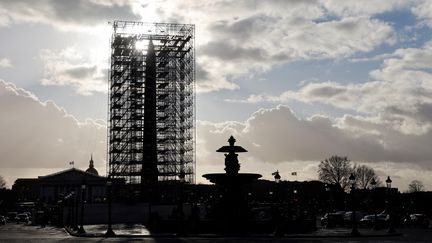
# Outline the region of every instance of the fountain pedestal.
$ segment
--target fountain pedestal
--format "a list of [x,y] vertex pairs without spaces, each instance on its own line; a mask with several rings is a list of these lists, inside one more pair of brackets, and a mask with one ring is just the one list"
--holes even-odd
[[217,217],[216,219],[222,230],[226,233],[242,231],[248,219],[248,206],[243,193],[244,186],[258,179],[263,175],[252,173],[239,173],[240,167],[237,153],[248,152],[243,147],[234,145],[236,141],[232,135],[228,141],[230,146],[224,146],[218,149],[216,152],[225,153],[225,169],[226,173],[216,173],[204,174],[203,177],[221,187],[222,191],[222,196],[221,201],[216,213]]

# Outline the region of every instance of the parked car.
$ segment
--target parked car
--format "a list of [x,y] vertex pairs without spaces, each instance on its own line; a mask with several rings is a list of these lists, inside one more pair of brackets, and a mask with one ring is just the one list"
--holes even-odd
[[17,214],[17,212],[9,212],[8,211],[7,216],[8,221],[12,221],[16,220]]
[[26,214],[29,218],[30,222],[32,219],[32,214],[29,212],[24,212],[24,214]]
[[[353,213],[352,211],[348,211],[344,213],[343,218],[346,224],[350,224],[351,223],[353,219],[352,220]],[[359,222],[363,217],[363,213],[358,211],[356,211],[356,221]]]
[[325,227],[332,227],[337,226],[344,225],[344,217],[343,219],[344,212],[336,212],[334,213],[326,213],[321,219],[321,225]]
[[375,223],[375,215],[367,215],[363,217],[360,221],[360,225],[366,227],[372,227]]
[[16,218],[17,223],[23,222],[25,223],[29,223],[30,220],[27,214],[23,213],[19,214],[18,214]]
[[0,223],[1,225],[5,225],[7,221],[5,216],[0,215]]
[[377,214],[376,217],[376,223],[375,220],[375,215],[373,214],[368,214],[370,215],[365,215],[359,222],[361,226],[368,227],[372,227],[376,226],[382,228],[380,227],[385,227],[386,223],[387,225],[388,215],[386,214]]
[[404,219],[404,225],[410,227],[417,227],[428,228],[429,226],[429,219],[426,215],[422,214],[410,214],[409,216]]

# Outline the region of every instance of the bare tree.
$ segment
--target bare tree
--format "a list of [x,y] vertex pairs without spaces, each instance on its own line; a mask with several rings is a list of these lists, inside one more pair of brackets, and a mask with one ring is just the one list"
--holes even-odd
[[6,186],[6,182],[2,176],[0,174],[0,189],[3,188],[7,187]]
[[354,165],[353,168],[353,172],[355,176],[356,180],[357,188],[364,189],[370,189],[372,180],[375,180],[377,186],[381,186],[382,184],[381,180],[379,178],[376,174],[373,168],[370,167],[365,165]]
[[423,182],[422,182],[418,180],[413,180],[408,186],[408,192],[420,192],[425,190]]
[[350,161],[347,157],[342,157],[335,155],[331,157],[320,162],[318,170],[318,176],[321,181],[325,183],[339,185],[342,189],[346,190],[349,184],[349,177],[351,172],[351,168]]

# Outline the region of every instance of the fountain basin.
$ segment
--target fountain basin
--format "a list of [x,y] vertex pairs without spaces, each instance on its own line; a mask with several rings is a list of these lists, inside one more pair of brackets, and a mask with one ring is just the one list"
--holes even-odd
[[236,174],[216,173],[212,173],[208,174],[205,174],[202,176],[211,182],[214,183],[218,185],[241,185],[253,182],[262,177],[262,175],[253,173],[240,173]]

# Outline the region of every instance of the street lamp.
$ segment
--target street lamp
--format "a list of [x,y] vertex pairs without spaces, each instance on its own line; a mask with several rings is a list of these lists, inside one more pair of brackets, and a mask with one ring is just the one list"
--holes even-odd
[[112,183],[111,176],[108,176],[107,181],[107,190],[108,196],[107,194],[108,204],[108,228],[106,234],[105,232],[105,236],[110,237],[116,236],[113,230],[112,229],[112,191]]
[[69,209],[69,227],[72,228],[73,228],[73,212],[74,204],[73,197],[75,197],[75,193],[73,190],[69,195],[68,201]]
[[294,204],[295,208],[295,218],[301,217],[300,216],[300,200],[298,194],[298,190],[294,189],[293,191],[294,199],[293,201],[295,205]]
[[354,236],[359,236],[360,234],[357,228],[356,214],[355,207],[355,200],[354,196],[355,186],[355,178],[354,174],[351,174],[349,178],[349,180],[351,184],[351,192],[350,190],[351,197],[352,215],[352,228],[351,235]]
[[184,216],[183,207],[183,200],[184,188],[183,188],[185,181],[185,172],[182,170],[181,170],[178,176],[179,177],[180,187],[180,192],[178,210],[178,230],[177,234],[179,235],[183,234],[183,220]]
[[389,175],[386,181],[385,180],[388,189],[392,188],[391,187],[392,179],[391,181],[390,177]]
[[84,207],[85,195],[86,187],[85,180],[81,186],[81,213],[80,226],[78,230],[78,233],[82,234],[86,233],[83,227],[84,211]]
[[72,226],[73,230],[74,230],[78,231],[79,227],[78,226],[78,217],[79,209],[78,211],[79,204],[78,193],[78,189],[77,187],[77,192],[74,196],[74,217],[73,228]]
[[71,191],[69,194],[64,197],[64,201],[68,207],[67,221],[67,225],[70,227],[72,227],[72,217],[73,211],[72,213],[73,203],[72,198],[74,195],[75,194],[74,191]]
[[278,171],[277,169],[277,171],[273,173],[275,181],[277,184],[280,183],[281,176],[280,175]]
[[388,217],[389,224],[388,233],[395,233],[395,230],[393,226],[393,219],[391,209],[390,198],[391,200],[391,185],[392,181],[390,178],[390,176],[388,176],[387,180],[384,182],[386,182],[387,190],[387,203]]
[[372,180],[370,184],[371,184],[372,188],[372,201],[374,205],[373,207],[374,213],[374,224],[373,228],[374,230],[378,230],[378,225],[377,214],[377,210],[375,205],[375,201],[376,187],[377,183],[373,177]]
[[276,200],[274,211],[275,224],[275,228],[274,235],[277,236],[282,236],[283,234],[281,228],[281,217],[279,208],[280,194],[280,190],[279,186],[281,179],[281,177],[278,171],[277,169],[277,171],[273,173],[276,185],[275,192],[275,202]]
[[330,186],[331,185],[325,184],[325,190],[328,194],[329,200],[329,209],[328,213],[331,213],[333,211],[332,208],[332,192]]

